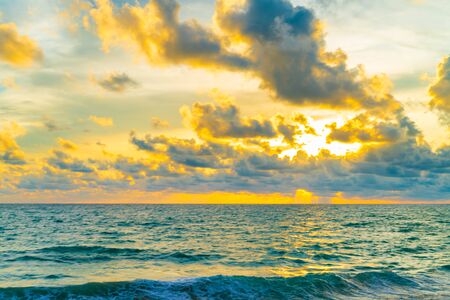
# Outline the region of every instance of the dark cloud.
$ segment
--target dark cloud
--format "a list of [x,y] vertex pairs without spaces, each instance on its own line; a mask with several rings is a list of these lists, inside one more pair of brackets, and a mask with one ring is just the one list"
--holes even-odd
[[168,138],[164,136],[154,137],[148,135],[141,139],[132,134],[130,140],[138,149],[155,153],[161,153],[166,155],[176,163],[189,167],[200,168],[220,168],[222,164],[217,154],[218,151],[223,152],[226,146],[205,143],[201,144],[196,143],[195,140]]
[[340,50],[333,52],[327,52],[320,22],[309,9],[299,6],[295,6],[285,0],[247,0],[244,6],[226,8],[226,1],[219,1],[216,18],[222,29],[231,36],[246,41],[249,48],[249,59],[253,62],[250,71],[262,80],[262,86],[274,92],[277,97],[298,104],[311,104],[334,107],[367,108],[392,106],[394,101],[391,96],[377,91],[372,87],[377,78],[368,78],[361,69],[349,69],[346,65],[346,54]]
[[87,165],[87,163],[79,159],[74,158],[62,151],[57,150],[53,152],[53,156],[47,160],[49,164],[53,166],[62,170],[67,170],[72,172],[81,173],[89,173],[94,172],[93,168]]
[[286,173],[291,172],[294,168],[298,170],[297,166],[291,164],[288,158],[281,159],[276,155],[268,155],[264,153],[247,153],[237,160],[233,167],[237,175],[247,177],[273,176],[277,173],[282,171]]
[[45,117],[42,117],[42,126],[50,132],[54,132],[58,131],[67,130],[69,129],[69,127],[61,125],[59,122],[47,116],[43,116]]
[[326,137],[328,142],[337,141],[348,143],[353,143],[358,142],[362,143],[377,142],[381,142],[392,143],[407,140],[410,138],[416,138],[420,133],[413,122],[410,119],[404,116],[403,113],[399,113],[393,118],[389,120],[385,120],[374,117],[369,113],[362,113],[346,122],[343,126],[339,127],[334,123],[328,126],[331,130],[330,134]]
[[144,162],[136,160],[131,158],[119,156],[115,161],[113,164],[114,168],[126,174],[128,174],[136,177],[145,176],[149,172],[151,167],[149,164],[145,164]]
[[21,189],[33,191],[42,190],[59,190],[66,191],[78,189],[80,186],[74,182],[71,178],[46,170],[44,174],[32,175],[28,175],[21,178],[19,184],[16,186]]
[[7,164],[16,165],[24,165],[26,162],[22,151],[13,149],[9,149],[1,153],[0,151],[0,161]]
[[104,89],[112,92],[116,92],[120,93],[130,88],[134,88],[138,86],[139,84],[134,80],[124,73],[113,73],[99,80],[96,80],[96,83]]

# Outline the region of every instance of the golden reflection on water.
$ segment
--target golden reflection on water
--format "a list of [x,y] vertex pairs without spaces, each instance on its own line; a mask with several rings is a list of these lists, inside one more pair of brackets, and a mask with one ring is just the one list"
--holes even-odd
[[289,277],[304,276],[310,274],[315,274],[328,273],[337,272],[343,270],[347,270],[351,268],[351,265],[343,263],[339,265],[330,266],[319,264],[310,264],[306,266],[302,267],[291,267],[283,266],[277,267],[271,270],[274,275],[282,277]]
[[[446,264],[444,253],[447,235],[444,230],[448,213],[441,207],[350,206],[346,207],[318,206],[109,206],[102,207],[66,206],[49,206],[44,210],[36,207],[22,208],[10,208],[11,212],[2,218],[4,229],[13,228],[20,236],[20,240],[13,234],[6,243],[0,261],[0,275],[7,279],[0,286],[25,285],[81,284],[88,282],[107,282],[145,279],[169,281],[178,279],[217,276],[280,277],[292,277],[326,273],[344,274],[384,270],[413,273],[428,271]],[[65,275],[57,280],[50,280],[48,276]],[[18,220],[29,220],[26,227]],[[53,223],[61,218],[64,222]],[[27,276],[32,272],[34,277]]]

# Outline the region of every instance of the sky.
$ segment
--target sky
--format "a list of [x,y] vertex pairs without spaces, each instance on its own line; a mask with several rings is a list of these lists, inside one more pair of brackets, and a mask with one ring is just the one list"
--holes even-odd
[[253,204],[368,203],[450,203],[450,3],[445,0],[326,0],[148,0],[19,0],[0,2],[0,202],[101,203],[249,203]]

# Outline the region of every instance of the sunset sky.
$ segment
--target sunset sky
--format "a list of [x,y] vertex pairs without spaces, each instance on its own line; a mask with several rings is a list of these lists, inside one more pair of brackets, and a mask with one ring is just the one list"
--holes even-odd
[[294,0],[140,0],[18,0],[0,2],[0,202],[177,203],[450,203],[450,2],[446,0]]

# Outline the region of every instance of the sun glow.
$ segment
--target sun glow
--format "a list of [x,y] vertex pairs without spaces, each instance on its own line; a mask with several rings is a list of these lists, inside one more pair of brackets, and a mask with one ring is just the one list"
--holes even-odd
[[[323,151],[329,151],[330,154],[340,156],[344,156],[349,153],[357,152],[362,147],[361,143],[343,143],[335,141],[329,142],[326,140],[331,131],[326,125],[335,122],[338,124],[343,124],[345,120],[339,119],[331,120],[311,121],[311,126],[317,134],[307,134],[297,135],[295,138],[296,144],[300,146],[284,150],[280,153],[280,157],[287,157],[291,158],[295,156],[299,150],[304,150],[309,156],[318,156]],[[279,146],[283,145],[283,142],[279,140],[274,140],[270,142],[271,146]]]

